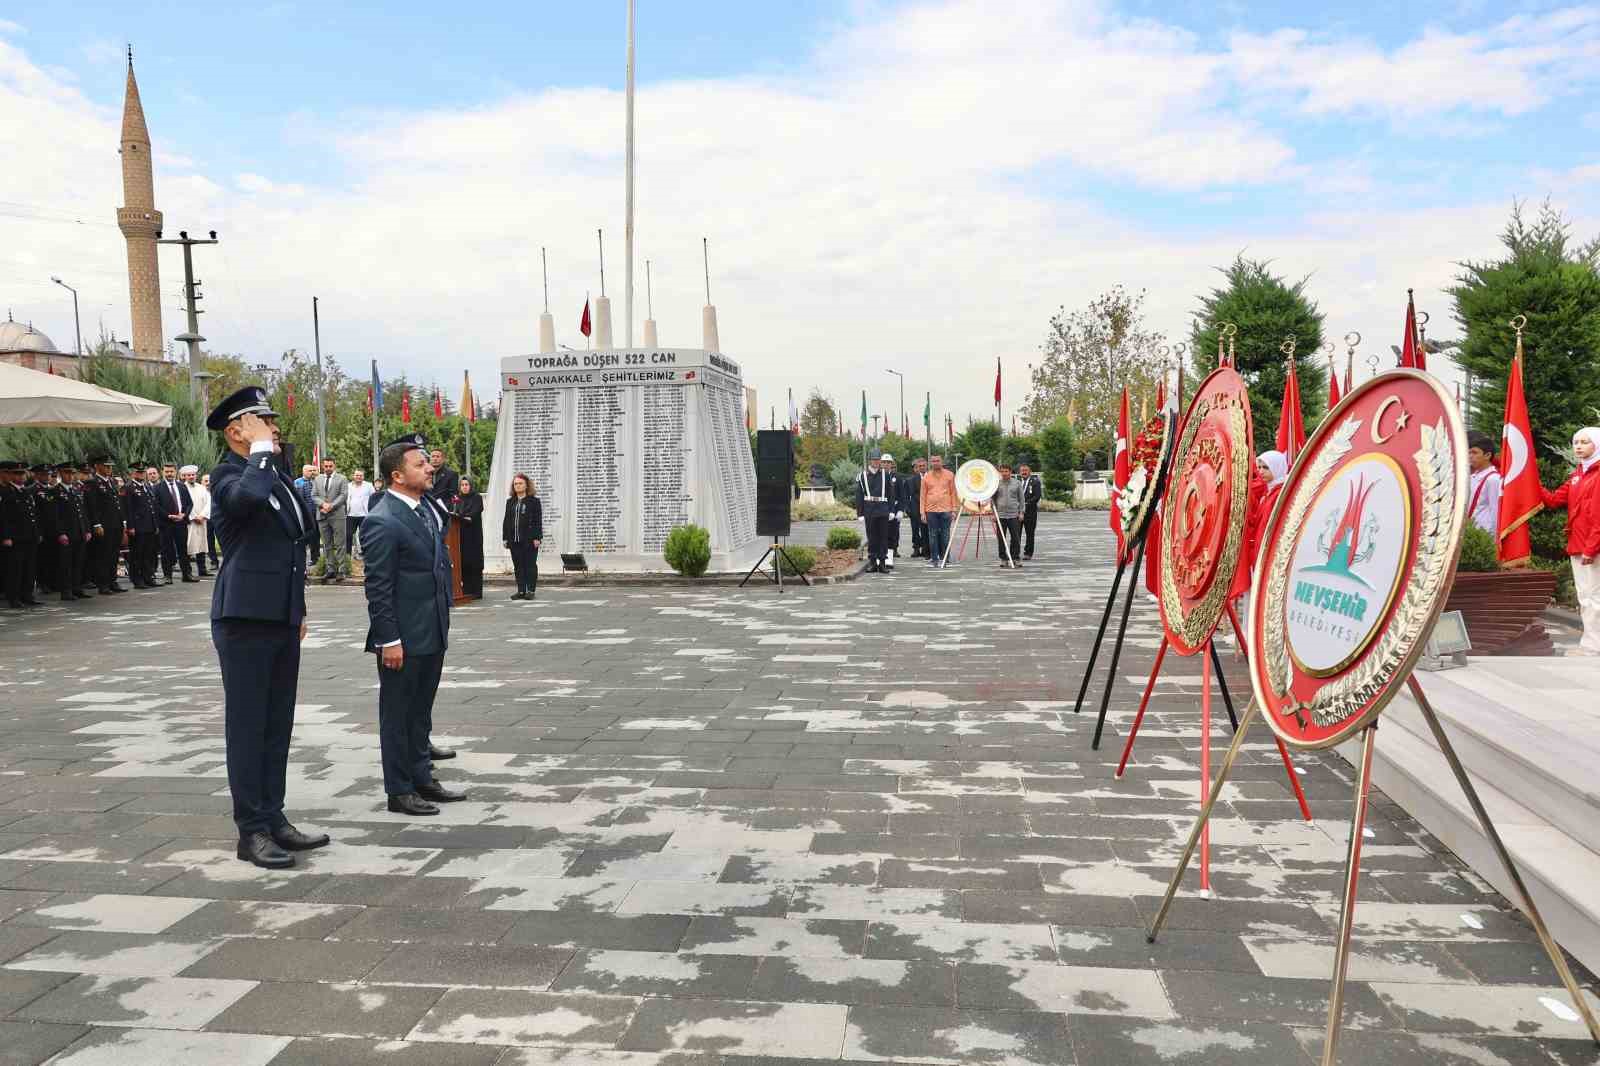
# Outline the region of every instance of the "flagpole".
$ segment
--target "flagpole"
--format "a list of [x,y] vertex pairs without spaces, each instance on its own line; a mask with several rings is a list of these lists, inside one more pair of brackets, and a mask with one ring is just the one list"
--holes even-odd
[[634,183],[635,175],[634,150],[635,48],[635,0],[628,0],[627,7],[626,92],[625,194],[626,206],[625,239],[625,347],[633,348],[634,240]]
[[[472,422],[465,417],[465,411],[458,409],[458,416],[462,417],[465,440],[464,447],[464,462],[466,473],[475,484],[476,479],[472,477],[471,448],[472,442]],[[464,370],[464,399],[467,403],[471,403],[470,390],[470,378],[468,372]]]
[[931,433],[931,391],[925,395],[925,419],[924,417],[927,452],[926,458],[931,462],[931,446],[932,442]]
[[379,447],[378,443],[379,429],[379,413],[382,401],[381,394],[381,385],[376,364],[375,357],[371,362],[371,373],[373,385],[372,423],[371,430],[372,458],[372,473],[374,482],[378,481],[378,461]]

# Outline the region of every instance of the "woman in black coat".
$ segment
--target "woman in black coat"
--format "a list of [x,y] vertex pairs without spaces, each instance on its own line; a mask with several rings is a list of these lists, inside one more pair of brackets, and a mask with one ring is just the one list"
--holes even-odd
[[462,584],[464,595],[475,598],[482,598],[482,580],[484,567],[483,520],[484,505],[482,495],[475,490],[468,478],[464,477],[460,480],[458,494],[452,498],[450,511],[460,525],[460,552],[462,571]]
[[512,555],[518,590],[511,598],[515,600],[534,600],[538,576],[537,558],[542,536],[542,506],[532,482],[526,475],[519,473],[513,476],[511,483],[511,495],[506,504],[502,530],[503,542]]

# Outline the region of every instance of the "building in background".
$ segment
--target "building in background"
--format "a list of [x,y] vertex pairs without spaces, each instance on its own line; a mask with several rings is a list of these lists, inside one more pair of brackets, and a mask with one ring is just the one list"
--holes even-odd
[[155,207],[150,139],[134,73],[131,48],[129,54],[120,147],[124,205],[117,209],[117,223],[126,240],[132,333],[132,350],[134,358],[155,361],[162,361],[164,349],[162,329],[157,241],[162,234],[163,216]]

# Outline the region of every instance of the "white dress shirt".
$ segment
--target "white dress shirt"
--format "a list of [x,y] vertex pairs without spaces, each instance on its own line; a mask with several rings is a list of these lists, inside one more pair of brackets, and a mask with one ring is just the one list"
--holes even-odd
[[372,483],[365,481],[358,483],[353,483],[348,486],[347,517],[362,518],[368,516],[370,498],[374,491]]
[[1469,499],[1472,509],[1470,517],[1474,524],[1492,535],[1496,535],[1498,531],[1502,478],[1495,466],[1489,466],[1480,471],[1474,471],[1470,474],[1469,487]]

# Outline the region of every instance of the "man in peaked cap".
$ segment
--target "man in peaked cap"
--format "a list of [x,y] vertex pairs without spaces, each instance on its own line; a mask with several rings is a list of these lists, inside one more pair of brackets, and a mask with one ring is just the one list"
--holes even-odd
[[376,655],[380,686],[379,712],[382,767],[389,811],[417,817],[439,814],[438,803],[465,800],[466,793],[447,789],[433,778],[432,761],[455,754],[431,746],[432,711],[447,647],[452,583],[451,562],[443,540],[444,514],[429,496],[435,471],[419,433],[391,442],[379,455],[378,475],[386,491],[374,499],[361,531],[369,625],[365,648]]
[[280,467],[280,441],[276,417],[262,388],[247,385],[224,400],[208,416],[206,427],[222,434],[229,452],[211,473],[212,518],[224,555],[213,590],[211,621],[225,691],[226,761],[235,822],[239,832],[237,857],[264,868],[283,868],[295,865],[293,853],[329,844],[326,834],[305,834],[289,823],[283,812],[302,641],[306,632],[304,545],[315,531],[314,520]]
[[14,460],[0,461],[0,546],[4,555],[4,582],[8,606],[18,609],[41,604],[34,596],[39,528],[35,496],[21,484],[27,464]]
[[888,557],[888,537],[890,517],[898,512],[898,484],[894,474],[887,469],[885,460],[892,462],[892,457],[885,454],[879,457],[870,458],[868,466],[858,477],[856,487],[856,509],[859,517],[864,521],[867,537],[868,573],[892,573],[892,562]]
[[110,476],[114,463],[110,454],[93,455],[89,461],[90,476],[84,483],[85,508],[92,539],[88,551],[87,573],[101,595],[127,591],[118,582],[118,564],[125,535],[125,514],[120,496]]

